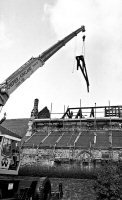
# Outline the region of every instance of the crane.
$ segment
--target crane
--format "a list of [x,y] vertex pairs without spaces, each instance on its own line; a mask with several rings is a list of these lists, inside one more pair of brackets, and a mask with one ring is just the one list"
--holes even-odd
[[28,78],[40,67],[42,67],[47,60],[67,43],[74,37],[79,33],[82,31],[83,32],[85,31],[85,27],[83,26],[81,26],[81,27],[67,36],[61,40],[59,41],[55,44],[45,51],[40,55],[38,57],[34,57],[30,58],[27,62],[18,69],[11,75],[0,84],[0,106],[3,107],[6,103],[9,97],[24,81]]
[[[15,134],[9,133],[9,131],[6,132],[4,128],[0,125],[0,199],[9,199],[14,200],[19,199],[26,200],[28,199],[37,200],[41,199],[42,200],[52,199],[51,185],[50,180],[46,177],[35,177],[19,176],[18,172],[19,172],[21,161],[21,138]],[[3,107],[6,103],[12,93],[28,78],[35,72],[38,68],[43,66],[45,62],[68,42],[79,33],[85,31],[85,27],[81,25],[81,27],[67,36],[62,39],[45,51],[40,55],[37,57],[33,57],[30,59],[23,65],[18,69],[3,82],[0,85],[0,107]],[[61,200],[62,194],[62,188],[60,184],[59,186],[59,191],[58,196]],[[6,118],[6,114],[4,114],[4,116],[0,123]]]

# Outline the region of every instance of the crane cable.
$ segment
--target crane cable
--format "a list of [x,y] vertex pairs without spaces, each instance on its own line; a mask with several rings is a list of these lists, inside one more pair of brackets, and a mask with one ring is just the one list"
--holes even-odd
[[82,54],[84,57],[85,59],[85,40],[86,36],[84,34],[82,37],[83,42],[82,49]]
[[87,90],[89,93],[89,82],[86,68],[85,59],[84,60],[85,52],[85,35],[81,38],[83,39],[82,54],[80,56],[76,56],[77,66],[77,70],[80,69],[81,69],[83,75],[85,79],[87,86]]
[[[77,41],[77,37],[75,37],[74,50],[74,55],[73,66],[72,73],[74,73],[75,66],[76,58],[75,60],[76,55]],[[86,36],[84,34],[82,37],[83,42],[82,49],[82,54],[84,57],[85,59],[85,40]]]
[[77,37],[75,37],[74,46],[74,51],[73,55],[74,53],[73,66],[72,73],[74,73],[75,66],[76,58],[75,60],[76,55],[76,51],[77,43]]

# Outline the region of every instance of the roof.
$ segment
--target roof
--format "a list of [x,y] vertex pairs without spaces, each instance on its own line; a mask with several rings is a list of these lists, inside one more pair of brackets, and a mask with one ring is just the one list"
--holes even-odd
[[[50,148],[70,148],[75,146],[75,148],[85,149],[89,149],[91,147],[90,146],[94,148],[92,149],[98,149],[105,150],[110,148],[110,141],[109,137],[110,131],[108,130],[97,130],[96,138],[96,142],[94,144],[94,135],[95,131],[93,130],[85,130],[79,131],[68,129],[70,130],[63,129],[62,131],[57,129],[57,131],[55,128],[50,130],[52,131],[48,135],[48,131],[44,131],[47,129],[41,128],[40,131],[37,132],[32,136],[24,143],[24,147],[29,147]],[[111,131],[112,135],[112,148],[115,149],[121,149],[122,147],[122,131],[120,130],[113,130]]]
[[7,135],[18,138],[22,138],[20,136],[13,132],[9,130],[4,127],[3,128],[0,124],[0,133],[4,135]]
[[45,119],[46,118],[50,118],[50,113],[48,108],[46,107],[44,107],[38,114],[38,118]]
[[[30,119],[31,118],[20,118],[16,119],[7,119],[0,125],[3,127],[16,134],[20,137],[23,138],[26,134],[28,127],[28,123]],[[50,115],[49,111],[47,107],[44,107],[38,114],[39,116],[37,117],[42,118],[49,118],[50,116]]]
[[1,125],[3,126],[0,126],[6,129],[11,132],[15,133],[16,134],[20,137],[22,137],[20,138],[24,137],[27,131],[28,127],[29,118],[23,118],[19,119],[8,119],[4,121]]

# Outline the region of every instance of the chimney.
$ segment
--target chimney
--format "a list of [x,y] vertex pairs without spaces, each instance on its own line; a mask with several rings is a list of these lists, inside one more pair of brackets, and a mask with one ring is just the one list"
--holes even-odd
[[31,117],[38,118],[38,107],[39,99],[36,98],[34,101],[34,105],[33,109],[31,113]]

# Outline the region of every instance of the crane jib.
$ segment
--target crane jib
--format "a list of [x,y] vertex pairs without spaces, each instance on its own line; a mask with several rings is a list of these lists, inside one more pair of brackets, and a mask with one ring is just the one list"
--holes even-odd
[[9,94],[17,88],[15,87],[17,87],[22,83],[28,78],[30,77],[30,75],[40,67],[44,64],[39,60],[37,58],[33,63],[29,64],[30,65],[25,68],[27,69],[23,69],[20,74],[19,72],[18,75],[16,75],[14,79],[10,80],[6,80],[7,84],[7,86],[8,94]]
[[22,80],[24,76],[30,72],[31,72],[32,69],[31,66],[26,70],[25,70],[19,75],[17,76],[19,77],[17,77],[8,84],[7,85],[7,89],[9,89],[15,85],[13,84],[16,84],[20,82],[20,80]]
[[45,61],[46,61],[53,55],[61,48],[80,32],[85,32],[85,26],[81,26],[81,27],[67,36],[65,37],[61,40],[45,51],[40,55],[38,57],[34,58],[33,57],[29,60],[17,70],[11,75],[1,84],[0,85],[0,106],[4,106],[8,99],[11,93],[15,90],[28,78],[40,67],[44,65]]

